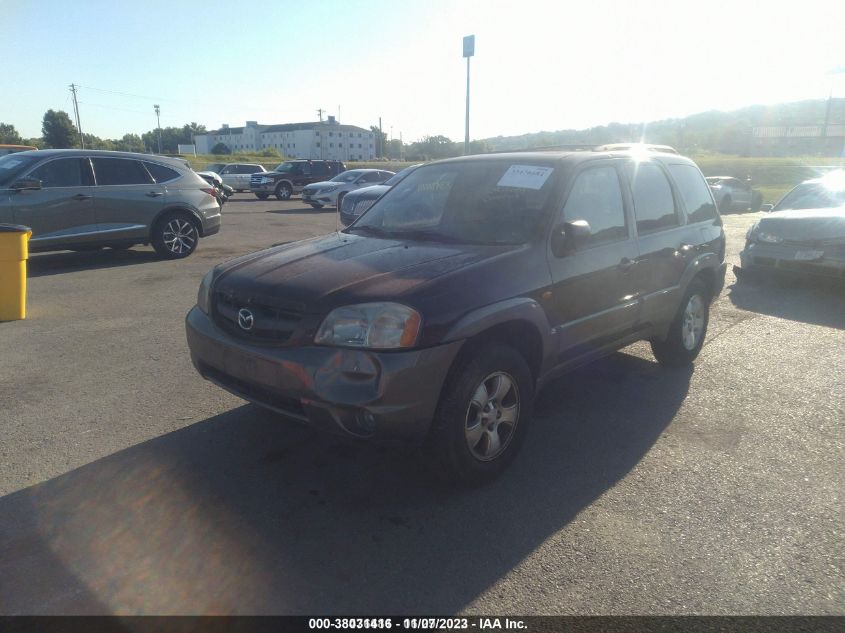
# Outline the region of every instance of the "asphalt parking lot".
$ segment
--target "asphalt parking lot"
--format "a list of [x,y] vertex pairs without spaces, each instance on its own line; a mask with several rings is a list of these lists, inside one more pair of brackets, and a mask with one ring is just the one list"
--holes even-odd
[[[844,614],[843,523],[845,386],[845,290],[822,283],[729,281],[712,312],[708,341],[692,372],[660,368],[642,343],[563,378],[540,395],[533,427],[519,458],[501,480],[477,491],[451,490],[433,481],[414,450],[350,445],[279,419],[201,380],[190,363],[182,324],[203,275],[215,263],[246,252],[331,231],[336,225],[332,208],[315,211],[295,200],[262,202],[242,193],[225,206],[222,233],[204,241],[187,261],[158,261],[150,249],[32,255],[27,320],[0,325],[0,614],[254,613],[773,614]],[[759,214],[725,215],[729,260],[736,263],[746,229]]]

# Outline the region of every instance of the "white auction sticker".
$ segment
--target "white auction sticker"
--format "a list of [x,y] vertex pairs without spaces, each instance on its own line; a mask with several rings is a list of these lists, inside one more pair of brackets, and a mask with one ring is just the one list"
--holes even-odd
[[554,168],[531,165],[511,165],[498,182],[496,186],[503,187],[510,187],[539,190],[544,184]]

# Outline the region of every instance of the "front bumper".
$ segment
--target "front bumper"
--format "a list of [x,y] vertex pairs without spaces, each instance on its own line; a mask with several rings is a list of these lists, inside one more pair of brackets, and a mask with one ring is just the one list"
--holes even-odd
[[302,200],[306,203],[312,203],[332,206],[336,205],[336,203],[338,192],[333,192],[328,194],[324,194],[319,192],[310,193],[303,189],[302,196]]
[[357,437],[391,439],[419,443],[427,436],[447,372],[463,342],[458,341],[427,349],[392,352],[382,352],[318,346],[283,347],[257,346],[236,339],[217,328],[210,317],[195,306],[186,317],[187,340],[194,366],[203,377],[240,397],[325,431]]
[[264,183],[262,184],[250,182],[250,191],[254,193],[273,193],[275,189],[275,182]]
[[787,244],[770,244],[755,242],[749,242],[740,254],[741,268],[748,270],[765,270],[839,278],[845,278],[845,244],[822,246],[814,246]]

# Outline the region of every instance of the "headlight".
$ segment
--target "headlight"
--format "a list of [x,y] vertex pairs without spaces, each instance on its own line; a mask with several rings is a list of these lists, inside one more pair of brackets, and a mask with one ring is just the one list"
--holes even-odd
[[346,306],[333,310],[323,321],[315,338],[317,344],[379,349],[408,348],[416,343],[421,323],[421,315],[410,307],[395,303],[379,302]]
[[210,305],[211,287],[216,275],[216,269],[212,269],[203,278],[198,292],[197,301],[197,306],[206,314],[210,314]]
[[266,184],[272,181],[271,180],[271,179],[267,177],[261,177],[259,181],[261,185],[262,184]]
[[769,233],[760,231],[755,234],[754,237],[758,242],[774,244],[780,243],[784,241],[783,237]]

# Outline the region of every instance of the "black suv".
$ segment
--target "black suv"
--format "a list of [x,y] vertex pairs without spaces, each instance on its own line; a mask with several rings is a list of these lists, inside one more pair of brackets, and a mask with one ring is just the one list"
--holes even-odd
[[288,200],[294,194],[301,193],[302,189],[310,184],[327,180],[346,170],[346,166],[343,162],[335,160],[292,160],[283,162],[272,171],[253,174],[250,179],[250,190],[260,199],[267,199],[272,192],[278,200]]
[[649,340],[658,362],[672,366],[688,365],[697,357],[705,339],[710,304],[724,286],[725,235],[710,189],[693,161],[674,154],[582,151],[567,153],[536,152],[466,157],[428,164],[411,173],[343,232],[260,251],[217,266],[202,281],[197,304],[187,316],[187,336],[193,362],[201,375],[247,400],[321,428],[359,437],[389,437],[424,443],[456,480],[479,483],[497,475],[515,455],[528,429],[534,394],[558,374],[641,339]]

